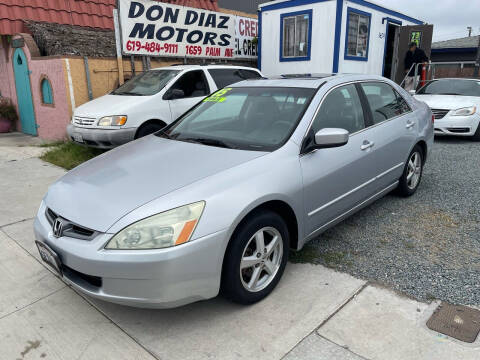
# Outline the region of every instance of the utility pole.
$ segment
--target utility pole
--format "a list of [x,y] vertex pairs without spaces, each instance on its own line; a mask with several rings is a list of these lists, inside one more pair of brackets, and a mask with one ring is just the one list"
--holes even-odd
[[472,31],[472,27],[470,26],[467,27],[468,33],[468,37],[471,37]]

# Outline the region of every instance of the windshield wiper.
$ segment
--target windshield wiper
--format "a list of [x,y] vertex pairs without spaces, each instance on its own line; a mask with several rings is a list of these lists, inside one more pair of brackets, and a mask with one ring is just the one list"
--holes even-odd
[[191,142],[206,145],[219,147],[232,149],[235,148],[235,147],[221,140],[216,139],[204,138],[181,138],[176,140]]
[[436,95],[460,95],[462,94],[454,93],[439,93]]

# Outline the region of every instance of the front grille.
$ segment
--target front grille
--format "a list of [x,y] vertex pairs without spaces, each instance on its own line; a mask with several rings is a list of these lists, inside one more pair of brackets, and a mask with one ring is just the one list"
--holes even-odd
[[441,119],[445,117],[446,115],[450,110],[442,109],[431,109],[435,119]]
[[456,127],[458,128],[447,128],[448,131],[455,133],[466,133],[470,132],[470,128],[460,127],[461,128]]
[[96,119],[95,118],[83,117],[78,116],[74,116],[74,123],[75,125],[84,126],[91,126],[95,123]]
[[48,207],[45,213],[48,222],[52,226],[57,218],[60,218],[63,224],[63,231],[62,236],[66,236],[83,240],[91,240],[97,235],[96,231],[80,226],[68,220],[61,217]]
[[79,272],[63,264],[62,265],[62,269],[64,276],[65,276],[71,281],[81,286],[83,285],[81,282],[82,280],[90,285],[94,287],[99,288],[102,286],[102,278],[100,277],[90,275]]

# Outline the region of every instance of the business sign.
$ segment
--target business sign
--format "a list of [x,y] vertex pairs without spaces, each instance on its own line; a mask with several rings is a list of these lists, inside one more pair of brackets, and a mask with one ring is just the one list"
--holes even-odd
[[253,40],[258,37],[258,23],[257,19],[237,16],[235,18],[235,25],[236,29],[235,34],[235,43],[236,47],[235,54],[235,58],[240,58],[251,59],[256,58],[258,54],[257,49],[257,42]]
[[158,56],[216,58],[233,58],[235,47],[235,16],[233,15],[194,8],[179,6],[161,2],[145,0],[119,0],[119,14],[122,38],[122,50],[124,54]]

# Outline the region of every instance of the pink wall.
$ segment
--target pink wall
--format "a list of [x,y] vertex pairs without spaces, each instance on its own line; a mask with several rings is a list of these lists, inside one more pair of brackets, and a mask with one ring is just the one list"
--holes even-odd
[[[70,121],[70,111],[68,103],[64,72],[63,67],[63,60],[58,58],[39,57],[33,58],[32,57],[28,47],[24,46],[22,49],[27,57],[28,65],[31,74],[30,78],[33,102],[35,114],[35,119],[38,126],[38,136],[43,139],[48,140],[60,140],[66,138],[66,129],[67,125]],[[2,96],[11,98],[14,104],[17,103],[12,60],[14,49],[8,48],[8,62],[5,62],[5,49],[0,48],[0,89]],[[54,105],[46,105],[42,103],[42,98],[40,80],[45,77],[49,79],[52,86]],[[19,121],[16,128],[21,132],[21,126]]]

